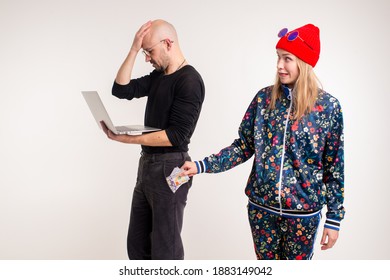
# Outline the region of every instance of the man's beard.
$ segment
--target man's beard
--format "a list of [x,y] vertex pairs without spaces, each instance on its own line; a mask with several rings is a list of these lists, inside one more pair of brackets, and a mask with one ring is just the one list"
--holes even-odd
[[155,67],[156,71],[160,72],[164,72],[166,69],[167,68],[159,65],[156,65]]
[[164,72],[167,68],[167,66],[163,66],[158,64],[153,61],[151,61],[152,66],[158,71],[160,72]]

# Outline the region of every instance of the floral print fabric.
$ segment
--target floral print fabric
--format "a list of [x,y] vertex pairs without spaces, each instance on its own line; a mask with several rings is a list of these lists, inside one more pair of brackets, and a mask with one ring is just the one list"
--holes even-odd
[[307,212],[318,211],[326,204],[328,209],[326,214],[327,220],[324,226],[338,230],[340,221],[344,218],[344,174],[343,123],[342,110],[337,99],[328,93],[320,91],[313,111],[299,120],[292,119],[294,107],[289,114],[291,102],[285,95],[278,101],[274,110],[268,109],[272,87],[270,86],[259,91],[250,104],[243,118],[238,132],[239,136],[230,146],[223,149],[218,153],[205,158],[204,161],[207,167],[206,172],[215,173],[228,170],[246,161],[254,155],[253,167],[249,177],[245,191],[250,200],[259,205],[265,205],[277,209]]
[[320,212],[315,215],[307,217],[302,217],[290,218],[273,214],[267,211],[261,209],[249,203],[248,206],[248,215],[252,233],[256,255],[258,260],[264,259],[267,260],[279,259],[286,260],[308,260],[312,258],[313,254],[314,243],[316,238],[317,229],[320,222],[321,216]]

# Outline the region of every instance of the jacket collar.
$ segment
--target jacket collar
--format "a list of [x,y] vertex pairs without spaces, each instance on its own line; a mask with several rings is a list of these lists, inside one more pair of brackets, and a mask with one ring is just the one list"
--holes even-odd
[[292,94],[292,90],[286,86],[287,85],[282,84],[282,88],[283,92],[284,93],[286,98],[289,100],[291,100]]

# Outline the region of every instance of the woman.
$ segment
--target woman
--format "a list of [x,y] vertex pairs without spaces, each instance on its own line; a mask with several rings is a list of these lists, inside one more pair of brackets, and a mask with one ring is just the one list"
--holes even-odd
[[344,193],[343,119],[340,104],[336,98],[319,88],[317,79],[313,70],[319,58],[320,50],[319,29],[311,23],[289,32],[286,28],[279,32],[279,40],[276,46],[278,59],[276,81],[274,85],[261,89],[251,102],[239,128],[239,137],[229,146],[201,161],[187,162],[182,166],[183,174],[191,176],[202,172],[215,173],[226,171],[246,161],[254,155],[254,162],[245,191],[249,199],[248,208],[248,215],[251,227],[257,259],[312,259],[314,244],[321,217],[322,206],[327,205],[326,219],[321,240],[322,250],[332,248],[337,239],[341,221],[345,213],[343,205]]

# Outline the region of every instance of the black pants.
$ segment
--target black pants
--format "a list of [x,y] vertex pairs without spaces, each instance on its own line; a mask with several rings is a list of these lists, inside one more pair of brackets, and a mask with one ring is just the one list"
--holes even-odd
[[130,259],[137,260],[157,259],[160,260],[179,260],[184,259],[184,251],[181,237],[181,233],[183,221],[184,209],[186,204],[188,191],[192,183],[192,179],[188,182],[184,184],[174,193],[171,190],[167,183],[165,178],[171,174],[172,170],[176,167],[181,167],[185,161],[191,160],[187,153],[148,154],[143,153],[139,161],[137,181],[133,195],[127,244],[128,255]]

